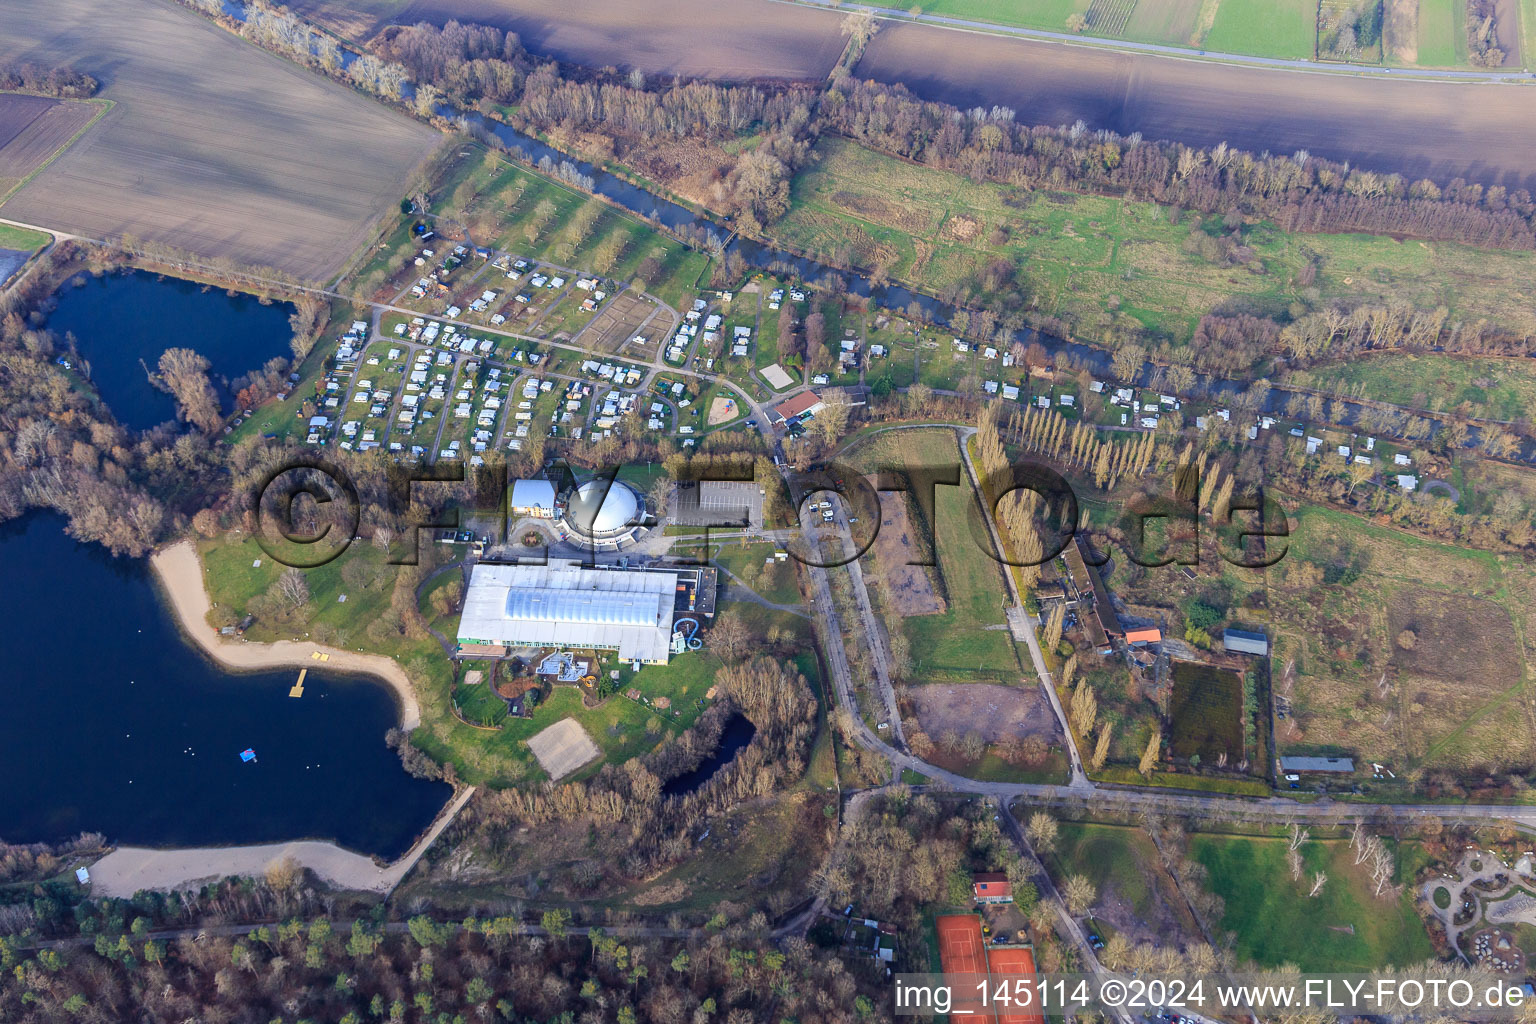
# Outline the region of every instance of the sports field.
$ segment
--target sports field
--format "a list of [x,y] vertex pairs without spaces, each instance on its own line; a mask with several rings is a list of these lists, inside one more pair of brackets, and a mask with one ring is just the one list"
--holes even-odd
[[[995,991],[1000,981],[1007,980],[1011,982],[1017,979],[1032,979],[1036,972],[1032,950],[1023,947],[989,948],[987,957],[991,978],[990,984]],[[1016,1008],[1013,1013],[998,1009],[998,1024],[1044,1024],[1044,1016],[1036,1009],[1024,1010]],[[1008,991],[1015,991],[1011,983]]]
[[975,998],[975,984],[987,980],[987,959],[979,916],[972,914],[942,915],[935,920],[943,974],[949,977],[956,1011],[950,1014],[951,1024],[992,1024],[997,1019],[991,1011],[962,1012],[966,1009],[976,1010],[981,1008],[965,1004],[966,997]]

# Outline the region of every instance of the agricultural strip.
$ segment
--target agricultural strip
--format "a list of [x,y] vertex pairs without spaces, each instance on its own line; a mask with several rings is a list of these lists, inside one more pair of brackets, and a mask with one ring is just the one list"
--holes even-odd
[[0,203],[22,187],[30,178],[41,170],[110,108],[109,103],[58,100],[20,94],[0,94]]

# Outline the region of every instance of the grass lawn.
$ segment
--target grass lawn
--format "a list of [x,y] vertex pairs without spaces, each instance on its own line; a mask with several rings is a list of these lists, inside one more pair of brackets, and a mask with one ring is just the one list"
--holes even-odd
[[1425,67],[1450,67],[1466,65],[1467,45],[1465,29],[1465,4],[1459,0],[1418,0],[1418,36],[1417,65]]
[[1536,0],[1520,0],[1519,13],[1523,62],[1528,66],[1536,54]]
[[[1289,754],[1348,753],[1389,765],[1400,776],[1414,766],[1476,773],[1528,766],[1536,755],[1528,689],[1532,605],[1536,590],[1525,563],[1418,537],[1335,511],[1305,505],[1290,513],[1293,524],[1285,558],[1269,575],[1276,671],[1294,661],[1293,715],[1277,728],[1280,751]],[[1411,650],[1396,641],[1405,628],[1415,633]],[[1321,582],[1292,575],[1324,572]],[[1276,692],[1287,693],[1283,674]]]
[[1204,776],[1161,771],[1153,771],[1150,778],[1144,777],[1134,768],[1121,765],[1107,765],[1104,769],[1089,773],[1095,781],[1137,786],[1149,786],[1239,795],[1267,797],[1274,794],[1269,784],[1260,781],[1219,776]]
[[1290,376],[1288,382],[1438,412],[1450,412],[1465,404],[1468,415],[1508,421],[1530,416],[1536,409],[1536,369],[1528,359],[1474,359],[1435,354],[1390,353],[1379,356],[1359,356],[1346,363],[1324,366]]
[[34,251],[47,244],[51,237],[46,233],[0,223],[0,249],[24,251]]
[[[995,24],[1057,32],[1068,32],[1068,18],[1074,14],[1086,15],[1089,21],[1080,34],[1090,37],[1118,38],[1175,45],[1187,45],[1200,7],[1198,0],[1179,2],[1146,2],[1139,4],[1094,4],[1087,0],[1023,0],[1015,4],[997,0],[937,0],[919,7],[925,13]],[[887,2],[885,6],[900,6]]]
[[[1085,13],[1089,6],[1089,0],[988,0],[933,0],[920,6],[924,13],[996,24],[1058,32],[1067,32],[1067,18],[1074,13]],[[885,6],[900,7],[898,4],[886,3]]]
[[[1292,302],[1308,299],[1378,301],[1396,298],[1425,309],[1445,304],[1455,316],[1503,321],[1527,304],[1519,285],[1536,271],[1536,254],[1361,235],[1289,235],[1264,222],[1246,226],[1243,237],[1264,272],[1234,275],[1229,265],[1207,261],[1188,241],[1207,227],[1186,211],[1176,224],[1157,204],[972,181],[949,172],[903,162],[840,139],[823,139],[816,148],[821,160],[795,178],[791,211],[768,230],[775,238],[809,254],[861,266],[886,265],[892,278],[938,293],[959,286],[974,288],[986,263],[1001,258],[1015,265],[1015,278],[1043,311],[1086,325],[1133,324],[1176,342],[1190,338],[1202,312],[1224,306],[1282,315]],[[955,361],[946,346],[922,351],[921,380],[935,387],[953,387],[968,369]],[[1311,290],[1295,282],[1312,253],[1324,268]],[[829,339],[842,337],[829,318]],[[1209,231],[1220,232],[1220,219],[1210,219]]]
[[1128,903],[1139,920],[1150,921],[1157,911],[1157,900],[1183,908],[1183,903],[1174,891],[1171,878],[1162,867],[1156,847],[1147,833],[1140,828],[1064,821],[1059,823],[1057,849],[1047,858],[1058,886],[1070,875],[1081,874],[1092,880],[1101,899],[1110,894]]
[[[948,607],[944,613],[908,617],[902,623],[910,643],[916,675],[929,679],[1016,676],[1019,668],[1003,613],[1007,597],[1000,566],[985,553],[970,532],[969,517],[977,498],[962,470],[961,485],[935,487],[935,518],[938,567]],[[918,431],[877,434],[873,442],[862,445],[851,456],[854,465],[872,469],[886,464],[894,467],[951,466],[959,464],[960,454],[952,433],[943,430]],[[888,494],[883,501],[897,498]]]
[[[1396,897],[1375,898],[1367,871],[1352,864],[1353,857],[1346,841],[1311,841],[1302,847],[1304,862],[1302,882],[1293,882],[1286,864],[1287,842],[1281,839],[1195,835],[1190,838],[1191,856],[1209,869],[1209,887],[1226,901],[1219,930],[1233,933],[1236,956],[1268,968],[1290,963],[1305,971],[1371,971],[1391,965],[1402,967],[1418,963],[1432,956],[1432,947],[1407,891]],[[1329,877],[1318,897],[1307,898],[1311,877],[1320,870]]]
[[712,559],[718,565],[728,570],[761,596],[772,603],[787,605],[798,604],[802,601],[792,561],[775,561],[771,567],[765,564],[778,546],[772,542],[744,543],[737,541],[726,541],[719,545]]
[[1311,58],[1315,49],[1317,8],[1314,0],[1221,0],[1215,19],[1204,43],[1205,50],[1292,59]]

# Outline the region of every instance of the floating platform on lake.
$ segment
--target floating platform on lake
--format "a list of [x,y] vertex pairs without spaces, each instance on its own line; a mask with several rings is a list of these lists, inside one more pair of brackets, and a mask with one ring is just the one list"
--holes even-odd
[[247,763],[251,763],[256,761],[256,755],[253,748],[247,748],[246,750],[242,751],[240,755],[242,762]]
[[307,667],[300,670],[296,684],[290,689],[289,696],[292,698],[299,698],[303,696],[304,681],[307,674]]

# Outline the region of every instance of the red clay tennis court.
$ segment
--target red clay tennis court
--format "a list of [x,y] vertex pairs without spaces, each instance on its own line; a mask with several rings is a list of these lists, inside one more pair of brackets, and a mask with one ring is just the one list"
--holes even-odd
[[[1013,991],[1012,980],[1019,977],[1034,978],[1035,966],[1031,950],[1024,948],[1001,948],[993,947],[986,952],[993,988],[1007,980],[1009,992]],[[1026,1011],[999,1011],[998,1024],[1044,1024],[1043,1015],[1034,1009]]]
[[954,999],[954,1010],[950,1015],[951,1024],[995,1024],[995,1015],[980,1006],[981,993],[972,986],[987,980],[986,954],[979,916],[972,914],[938,916],[936,926],[942,970],[945,975],[966,976],[953,978],[951,982]]

